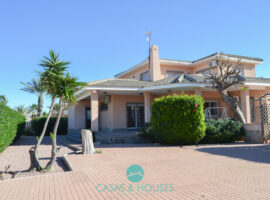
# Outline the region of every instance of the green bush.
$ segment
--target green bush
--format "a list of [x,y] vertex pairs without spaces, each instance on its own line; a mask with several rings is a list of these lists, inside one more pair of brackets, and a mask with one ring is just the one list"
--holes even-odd
[[211,119],[206,121],[206,136],[202,139],[200,143],[208,144],[221,143],[230,143],[240,139],[244,134],[244,128],[242,123],[241,122],[228,119],[222,120],[221,119],[215,120]]
[[26,120],[25,116],[10,108],[0,102],[0,152],[3,152],[5,148],[11,144],[14,140],[15,139],[19,138],[24,129]]
[[162,97],[155,100],[152,106],[152,117],[151,119],[153,135],[156,141],[166,144],[183,145],[193,144],[197,144],[205,135],[205,128],[206,130],[204,111],[204,102],[202,97],[195,95],[190,96],[186,95],[174,95],[172,96]]
[[[41,133],[43,129],[46,119],[46,117],[37,117],[33,119],[31,123],[32,129],[36,136],[39,136]],[[68,122],[68,121],[67,117],[61,117],[60,122],[58,128],[57,134],[59,135],[63,135],[67,134]],[[56,117],[51,117],[47,128],[45,136],[49,136],[51,131],[52,133],[56,121]]]
[[139,131],[139,136],[143,137],[144,138],[152,141],[155,142],[155,139],[153,133],[152,128],[150,123],[145,123],[141,129]]

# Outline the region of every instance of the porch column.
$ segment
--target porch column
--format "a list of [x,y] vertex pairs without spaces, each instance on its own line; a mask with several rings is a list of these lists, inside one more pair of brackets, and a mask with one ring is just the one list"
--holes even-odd
[[75,105],[69,105],[68,108],[68,133],[69,133],[73,132],[71,131],[75,129]]
[[200,88],[196,88],[195,90],[195,94],[199,96],[203,95],[202,94],[202,89]]
[[144,95],[144,107],[145,119],[145,123],[149,123],[151,119],[151,101],[150,94],[149,92],[145,92]]
[[98,95],[97,91],[93,91],[92,93],[91,91],[91,130],[94,131],[98,131],[99,129],[98,119],[99,115],[99,110],[98,99]]
[[246,121],[246,123],[250,123],[251,122],[250,109],[250,103],[249,88],[244,89],[246,90],[241,90],[241,109],[245,117]]

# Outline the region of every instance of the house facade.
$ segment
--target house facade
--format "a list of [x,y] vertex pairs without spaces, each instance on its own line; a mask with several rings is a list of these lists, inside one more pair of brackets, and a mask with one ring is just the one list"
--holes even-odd
[[[80,134],[80,130],[86,128],[95,131],[116,131],[124,129],[136,129],[140,127],[145,123],[150,122],[151,116],[151,106],[154,99],[166,95],[178,94],[201,95],[205,101],[205,114],[207,118],[234,118],[233,113],[223,100],[221,96],[216,90],[212,88],[212,84],[207,80],[206,76],[217,71],[216,63],[217,57],[221,54],[217,53],[194,61],[185,61],[165,59],[160,59],[159,54],[158,46],[152,45],[150,52],[150,58],[145,60],[121,73],[117,74],[115,78],[90,82],[86,86],[76,93],[77,99],[77,105],[69,105],[68,114],[68,127],[69,133],[76,133]],[[223,54],[224,58],[235,64],[240,60],[241,66],[234,70],[239,70],[241,75],[245,77],[244,90],[238,87],[230,88],[227,93],[240,97],[240,105],[246,119],[247,123],[256,123],[256,118],[254,115],[254,108],[259,105],[256,99],[270,90],[270,79],[260,78],[256,78],[256,66],[262,63],[263,59],[227,54]]]

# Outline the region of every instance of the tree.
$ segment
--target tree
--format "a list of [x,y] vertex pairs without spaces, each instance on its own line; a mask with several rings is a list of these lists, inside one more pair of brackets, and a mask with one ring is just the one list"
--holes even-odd
[[41,170],[42,168],[38,157],[38,153],[40,145],[44,137],[52,112],[54,108],[55,100],[59,97],[57,91],[58,93],[59,81],[62,76],[63,76],[65,71],[67,67],[64,67],[70,63],[68,62],[67,62],[59,60],[59,54],[57,54],[52,50],[50,50],[49,55],[49,57],[45,57],[41,61],[40,66],[43,67],[43,71],[39,72],[40,78],[40,80],[47,90],[47,95],[48,93],[51,97],[51,103],[49,112],[46,120],[41,134],[39,138],[38,139],[37,144],[32,148],[32,152],[34,152],[34,158],[35,158],[32,162],[32,167],[37,168],[35,169]]
[[76,99],[75,94],[81,87],[85,85],[85,83],[79,82],[78,83],[78,78],[70,76],[69,72],[66,75],[59,78],[60,77],[56,74],[55,76],[60,79],[57,80],[59,80],[57,89],[56,93],[59,98],[58,110],[57,119],[54,126],[53,132],[51,135],[52,141],[53,139],[52,146],[51,157],[46,167],[46,169],[51,169],[56,159],[59,149],[58,147],[57,149],[57,131],[59,124],[61,116],[62,111],[66,103],[72,104],[76,103]]
[[228,89],[231,87],[239,87],[243,86],[243,82],[245,81],[244,77],[240,75],[240,71],[238,70],[241,66],[240,59],[238,59],[238,63],[234,64],[228,59],[225,60],[223,54],[221,54],[217,56],[217,73],[213,73],[209,75],[209,79],[210,79],[212,83],[212,87],[216,89],[221,95],[223,99],[233,112],[236,117],[245,125],[246,121],[242,111],[241,110],[239,106],[239,98],[236,96],[230,96],[228,93]]
[[26,115],[28,113],[28,109],[24,106],[26,105],[20,105],[16,107],[15,106],[15,110],[23,115]]
[[25,86],[25,87],[20,90],[22,90],[38,96],[38,108],[37,110],[39,118],[41,115],[42,117],[43,103],[43,95],[45,94],[46,90],[46,88],[38,78],[38,80],[34,79],[31,80],[33,81],[27,83],[21,82],[20,83]]
[[6,105],[8,102],[7,97],[6,99],[5,95],[0,95],[0,102],[1,102]]
[[28,106],[27,110],[28,108],[28,112],[31,112],[33,117],[37,116],[36,115],[37,110],[38,112],[38,105],[37,104],[33,104],[29,106]]

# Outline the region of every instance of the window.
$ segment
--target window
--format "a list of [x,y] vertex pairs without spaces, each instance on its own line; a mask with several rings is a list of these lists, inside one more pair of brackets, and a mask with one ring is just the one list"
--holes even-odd
[[208,69],[201,70],[196,72],[196,74],[209,75],[210,73],[210,68],[206,68]]
[[172,77],[176,77],[184,73],[180,71],[166,71],[166,78]]
[[214,117],[218,117],[219,115],[218,101],[205,101],[204,108],[205,108],[206,116],[211,118]]
[[140,74],[140,80],[145,81],[150,81],[150,76],[149,71],[147,71]]
[[239,75],[244,76],[244,69],[242,68],[235,68],[235,71],[239,71],[240,72]]

